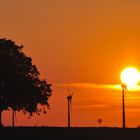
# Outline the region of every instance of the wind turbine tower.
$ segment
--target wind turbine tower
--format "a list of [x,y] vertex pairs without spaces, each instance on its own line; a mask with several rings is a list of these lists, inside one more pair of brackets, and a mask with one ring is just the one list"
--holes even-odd
[[72,98],[73,92],[70,96],[70,92],[68,88],[69,94],[67,97],[68,103],[68,127],[71,127],[71,111],[72,107],[71,109],[72,105],[71,107]]

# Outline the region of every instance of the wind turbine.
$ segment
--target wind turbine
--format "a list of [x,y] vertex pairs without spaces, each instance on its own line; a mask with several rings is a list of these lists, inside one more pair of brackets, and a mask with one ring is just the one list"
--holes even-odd
[[70,119],[72,108],[72,102],[71,104],[72,100],[73,92],[71,95],[70,92],[69,87],[68,89],[69,95],[67,96],[68,104],[68,127],[72,126],[70,124],[71,120]]
[[122,89],[122,127],[125,128],[126,127],[125,114],[125,104],[124,100],[125,96],[125,93],[128,92],[127,85],[125,84],[123,84],[121,85]]

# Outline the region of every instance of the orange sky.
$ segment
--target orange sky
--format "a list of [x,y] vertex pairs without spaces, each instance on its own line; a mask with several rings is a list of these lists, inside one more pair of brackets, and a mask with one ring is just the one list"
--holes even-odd
[[[18,124],[27,125],[42,124],[46,125],[65,126],[67,125],[66,121],[67,117],[67,106],[66,102],[67,90],[65,87],[56,85],[55,84],[72,83],[76,84],[79,83],[84,83],[84,87],[79,86],[73,89],[75,93],[73,100],[73,104],[75,108],[73,106],[73,125],[78,126],[98,125],[96,120],[101,116],[103,119],[103,125],[110,126],[121,126],[121,91],[111,90],[107,88],[97,89],[89,87],[87,83],[100,84],[108,85],[109,84],[119,84],[120,80],[119,76],[122,69],[130,65],[134,66],[140,69],[140,59],[139,55],[140,49],[140,17],[139,19],[140,11],[140,2],[137,0],[84,0],[26,0],[22,1],[14,0],[5,0],[1,2],[0,9],[0,16],[1,20],[0,25],[0,36],[5,37],[25,46],[23,50],[27,55],[32,57],[33,61],[37,66],[41,74],[41,77],[46,78],[48,82],[52,83],[54,91],[50,101],[52,108],[46,116],[34,117],[33,120],[26,120],[26,118],[19,114],[19,119],[17,115]],[[129,93],[132,100],[128,102],[129,106],[127,115],[128,119],[127,124],[130,126],[136,127],[140,121],[139,98],[138,93],[132,94]],[[5,124],[10,124],[10,117],[5,113],[7,118]]]

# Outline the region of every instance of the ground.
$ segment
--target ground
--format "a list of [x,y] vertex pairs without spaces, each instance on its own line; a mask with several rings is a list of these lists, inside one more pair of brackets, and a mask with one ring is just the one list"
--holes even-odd
[[35,139],[42,140],[48,140],[46,139],[53,140],[131,140],[140,139],[140,128],[128,128],[124,129],[120,128],[80,128],[76,127],[72,128],[54,127],[16,127],[14,128],[10,127],[6,127],[4,128],[0,128],[0,135],[6,139],[6,138],[15,139],[19,139],[21,138],[25,140],[25,139],[29,139],[31,140]]

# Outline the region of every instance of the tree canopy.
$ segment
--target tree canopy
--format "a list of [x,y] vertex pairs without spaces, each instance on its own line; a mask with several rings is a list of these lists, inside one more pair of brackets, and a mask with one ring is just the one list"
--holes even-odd
[[40,74],[36,66],[32,64],[32,58],[27,56],[22,52],[23,46],[18,46],[14,41],[3,38],[5,39],[0,39],[0,111],[2,111],[6,109],[11,108],[16,111],[21,111],[21,109],[24,113],[28,112],[31,116],[34,112],[38,114],[42,111],[46,111],[47,110],[43,110],[38,106],[39,104],[45,106],[49,107],[49,103],[48,101],[52,91],[51,88],[51,84],[49,84],[44,80],[40,80],[39,76]]

